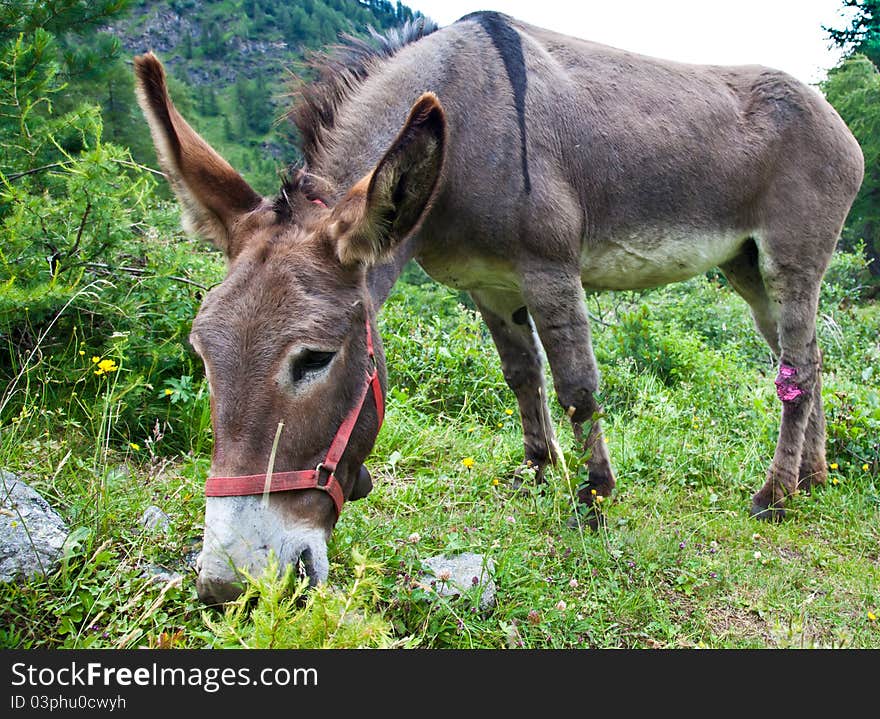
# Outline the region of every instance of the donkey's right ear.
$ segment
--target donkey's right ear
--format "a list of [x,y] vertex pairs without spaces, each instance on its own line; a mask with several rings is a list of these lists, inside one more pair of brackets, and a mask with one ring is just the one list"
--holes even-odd
[[137,98],[147,120],[160,163],[181,206],[184,228],[210,241],[232,259],[241,251],[232,229],[237,221],[260,206],[263,199],[179,114],[169,97],[164,69],[160,61],[150,52],[134,58]]

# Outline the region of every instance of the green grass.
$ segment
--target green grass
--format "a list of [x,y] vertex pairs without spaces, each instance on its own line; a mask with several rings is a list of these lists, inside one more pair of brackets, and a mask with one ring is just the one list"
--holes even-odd
[[[829,421],[830,484],[808,496],[796,496],[783,524],[761,524],[748,517],[749,496],[761,485],[775,444],[779,409],[773,386],[775,368],[752,328],[746,306],[719,281],[702,279],[643,294],[623,293],[590,298],[596,348],[602,371],[606,434],[619,485],[602,507],[607,525],[597,533],[568,528],[578,467],[570,431],[554,403],[557,435],[570,461],[548,471],[547,485],[515,495],[506,484],[522,455],[515,399],[504,383],[494,349],[477,315],[460,304],[457,294],[434,285],[399,284],[380,316],[391,376],[386,420],[369,463],[376,487],[367,500],[348,504],[330,542],[331,584],[306,596],[290,578],[256,577],[248,598],[222,614],[201,607],[185,559],[199,544],[211,433],[197,376],[182,388],[187,400],[169,406],[168,426],[203,439],[188,452],[163,453],[162,424],[153,438],[129,438],[136,448],[114,436],[114,402],[97,403],[92,418],[72,427],[45,367],[28,373],[29,405],[41,410],[3,424],[2,466],[20,474],[55,505],[74,529],[61,566],[45,579],[0,586],[0,645],[10,647],[416,646],[426,648],[880,647],[880,550],[878,546],[880,403],[878,379],[880,308],[837,294],[823,299],[821,328],[826,368],[824,393]],[[497,605],[481,612],[477,590],[457,599],[444,599],[421,582],[421,561],[437,554],[468,551],[493,557],[496,567]],[[172,518],[168,533],[142,534],[137,518],[152,503]],[[182,581],[155,584],[142,574],[147,564],[182,572]]]

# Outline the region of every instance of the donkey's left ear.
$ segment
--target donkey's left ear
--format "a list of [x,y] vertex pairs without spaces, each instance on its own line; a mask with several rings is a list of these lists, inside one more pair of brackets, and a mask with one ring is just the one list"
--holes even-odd
[[402,129],[374,170],[357,183],[334,209],[328,224],[330,239],[336,242],[337,253],[342,263],[348,265],[359,263],[373,264],[382,260],[402,241],[417,229],[435,195],[444,161],[446,130],[445,114],[439,101],[434,93],[424,93],[414,104]]

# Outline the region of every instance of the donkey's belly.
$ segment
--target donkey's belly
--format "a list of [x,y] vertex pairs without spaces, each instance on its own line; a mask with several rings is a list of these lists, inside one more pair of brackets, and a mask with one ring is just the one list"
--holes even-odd
[[520,279],[510,260],[485,255],[475,256],[462,253],[449,257],[430,257],[418,256],[417,260],[424,270],[435,280],[458,290],[473,291],[495,291],[520,293]]
[[[581,278],[584,288],[598,290],[621,290],[649,288],[684,280],[704,272],[734,257],[750,234],[743,232],[692,233],[682,230],[661,230],[601,240],[583,248],[581,256]],[[437,281],[460,290],[520,292],[523,281],[512,259],[485,254],[477,255],[462,251],[445,255],[424,254],[416,258],[426,272]]]
[[696,232],[680,229],[660,229],[603,239],[584,247],[581,257],[581,279],[585,288],[599,290],[633,290],[659,286],[687,279],[732,259],[749,235],[741,231]]

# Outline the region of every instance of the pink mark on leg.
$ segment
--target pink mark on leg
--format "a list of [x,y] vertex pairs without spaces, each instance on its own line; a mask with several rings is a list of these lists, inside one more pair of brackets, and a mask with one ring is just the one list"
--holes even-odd
[[780,366],[779,372],[775,382],[778,397],[783,402],[791,402],[796,400],[802,396],[805,392],[796,383],[794,379],[798,372],[797,368],[783,363]]

